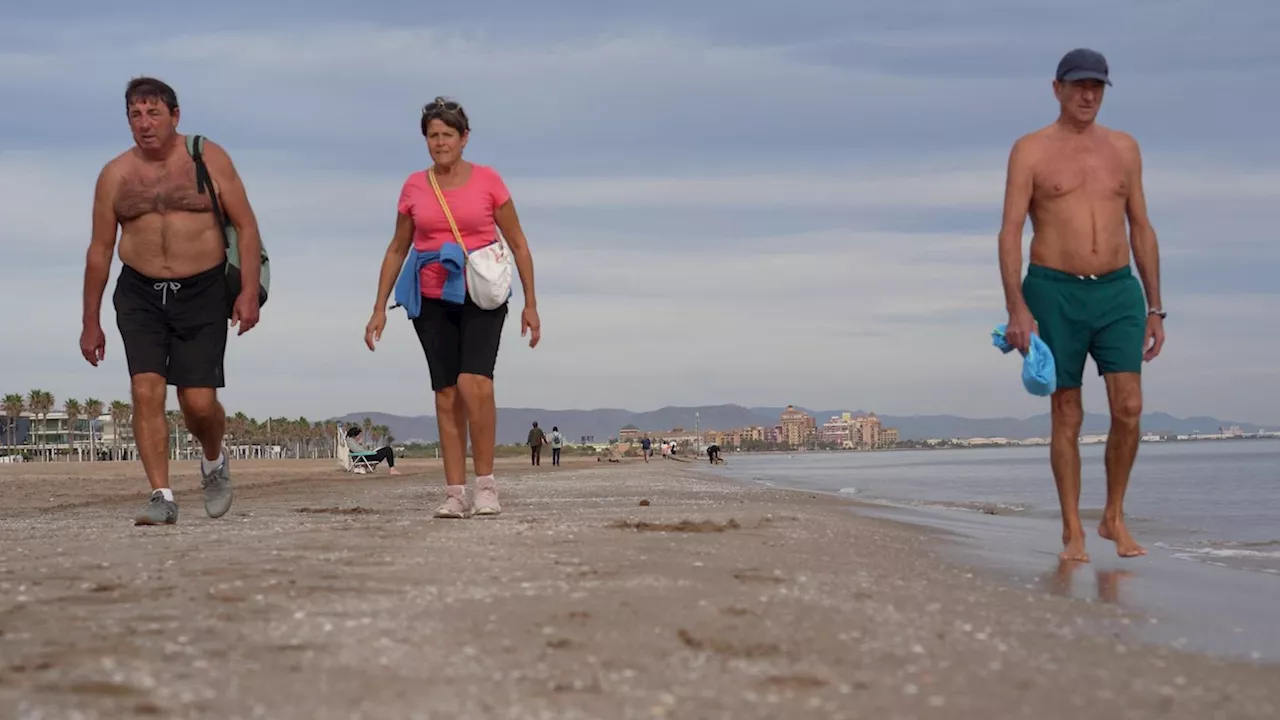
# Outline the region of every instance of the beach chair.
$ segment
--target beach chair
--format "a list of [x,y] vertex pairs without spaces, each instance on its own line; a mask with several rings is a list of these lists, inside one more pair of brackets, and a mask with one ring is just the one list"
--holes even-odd
[[344,471],[356,474],[373,474],[380,462],[374,458],[376,452],[352,452],[346,442],[346,430],[340,423],[337,428],[336,443],[336,455],[340,466]]

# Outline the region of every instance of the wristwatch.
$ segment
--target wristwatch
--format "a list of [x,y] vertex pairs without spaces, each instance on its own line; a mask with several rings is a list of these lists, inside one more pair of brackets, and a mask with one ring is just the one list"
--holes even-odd
[[1148,315],[1155,315],[1164,320],[1168,314],[1159,308],[1150,308],[1148,311]]

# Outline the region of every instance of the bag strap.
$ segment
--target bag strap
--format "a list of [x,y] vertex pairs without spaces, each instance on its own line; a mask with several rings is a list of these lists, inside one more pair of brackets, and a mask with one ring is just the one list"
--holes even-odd
[[196,169],[197,191],[201,195],[208,189],[211,201],[212,210],[224,241],[224,247],[230,250],[230,243],[226,230],[225,221],[216,191],[209,171],[202,157],[204,137],[200,135],[188,135],[186,139],[187,150],[195,162]]
[[456,241],[462,248],[465,257],[470,258],[464,242],[446,201],[440,188],[434,173],[434,168],[429,168],[427,172],[428,178],[449,224]]

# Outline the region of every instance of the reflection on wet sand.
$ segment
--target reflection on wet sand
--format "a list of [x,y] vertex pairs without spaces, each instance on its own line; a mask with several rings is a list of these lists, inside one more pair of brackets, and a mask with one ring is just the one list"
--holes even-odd
[[[1132,570],[1122,569],[1095,569],[1096,598],[1103,603],[1120,604],[1120,591],[1125,579],[1135,574]],[[1088,564],[1076,561],[1059,559],[1056,568],[1045,576],[1048,591],[1053,594],[1070,597],[1074,595],[1074,581],[1076,570]]]

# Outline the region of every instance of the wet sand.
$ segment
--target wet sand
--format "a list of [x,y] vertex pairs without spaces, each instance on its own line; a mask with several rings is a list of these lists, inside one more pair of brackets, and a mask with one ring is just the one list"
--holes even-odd
[[[1280,596],[1280,575],[1184,560],[1148,542],[1149,554],[1140,558],[1118,558],[1113,545],[1094,534],[1088,538],[1091,563],[1059,561],[1061,520],[1008,516],[925,507],[861,505],[857,511],[863,515],[894,519],[948,532],[954,540],[945,546],[948,560],[996,571],[1011,583],[1091,602],[1115,604],[1135,612],[1132,633],[1142,640],[1230,657],[1280,664],[1280,613],[1276,598]],[[1087,528],[1097,524],[1086,519]]]
[[435,520],[429,516],[441,496],[437,461],[404,461],[402,477],[343,475],[328,461],[260,461],[235,463],[236,505],[225,518],[210,521],[199,504],[195,462],[174,464],[181,514],[177,527],[135,528],[130,518],[146,497],[138,466],[112,463],[0,466],[0,718],[86,717],[835,718],[1271,718],[1280,712],[1277,668],[1139,644],[1130,638],[1133,618],[1117,605],[1081,603],[1043,589],[1012,586],[942,558],[946,535],[855,514],[838,498],[745,486],[704,476],[682,462],[569,462],[559,468],[513,459],[500,465],[505,514],[495,519]]

